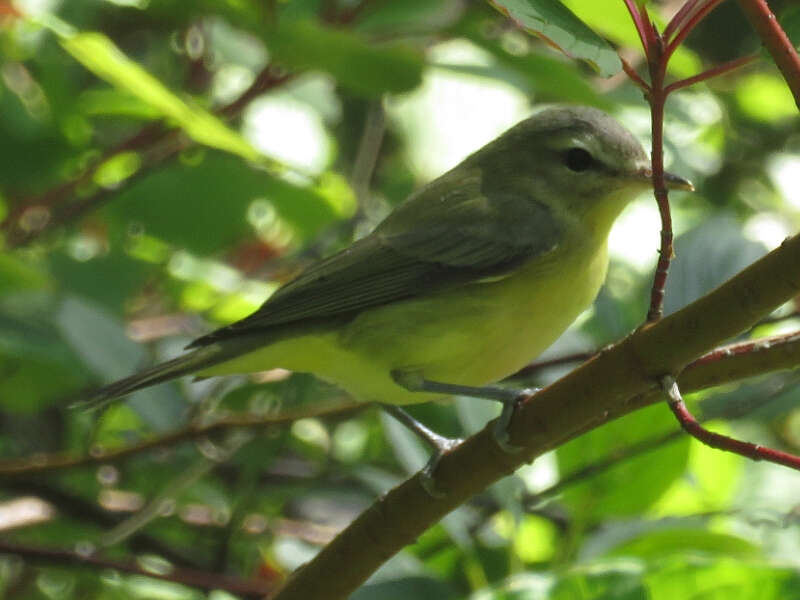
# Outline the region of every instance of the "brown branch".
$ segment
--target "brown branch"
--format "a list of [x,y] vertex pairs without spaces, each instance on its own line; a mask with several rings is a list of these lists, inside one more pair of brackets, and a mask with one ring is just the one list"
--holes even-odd
[[796,105],[800,108],[800,57],[792,43],[769,8],[766,0],[739,0],[739,4],[753,27],[761,38],[787,83],[794,97]]
[[[289,423],[303,416],[312,416],[306,409],[301,415],[299,411],[266,416],[256,415],[233,415],[207,423],[193,424],[142,442],[110,450],[94,447],[89,453],[78,455],[68,453],[36,454],[16,459],[0,460],[0,476],[8,477],[25,476],[90,465],[115,463],[155,449],[171,447],[236,428],[256,429]],[[689,392],[793,367],[800,363],[800,333],[791,333],[718,347],[690,363],[681,375],[681,384]],[[532,363],[513,375],[511,379],[528,376],[542,369],[588,360],[597,355],[595,351],[572,354]],[[358,403],[343,404],[339,397],[336,410],[327,410],[325,405],[318,406],[316,414],[333,414],[358,409]]]
[[134,561],[124,561],[77,553],[72,551],[22,544],[0,539],[0,553],[20,556],[27,562],[84,567],[90,567],[94,569],[108,569],[181,584],[191,587],[206,590],[218,589],[249,598],[260,598],[274,590],[274,584],[269,582],[243,579],[227,575],[182,568],[174,568],[165,574],[145,569]]
[[184,427],[148,440],[119,448],[107,450],[100,447],[93,447],[87,454],[76,455],[69,453],[45,454],[36,454],[17,459],[0,460],[0,475],[5,477],[24,476],[46,472],[95,464],[107,464],[117,462],[154,449],[169,447],[203,438],[218,432],[228,431],[234,429],[256,429],[289,423],[301,417],[314,416],[320,414],[331,414],[349,410],[356,406],[355,401],[344,404],[338,396],[334,403],[336,408],[328,409],[328,404],[321,404],[312,411],[305,409],[300,413],[296,411],[285,411],[277,415],[257,415],[241,414],[222,417],[212,422],[190,423]]
[[495,481],[538,456],[603,423],[660,400],[662,396],[656,382],[666,374],[677,373],[692,360],[724,340],[752,327],[759,319],[800,292],[800,272],[796,267],[800,258],[800,236],[795,236],[711,293],[659,321],[645,325],[611,349],[605,351],[519,405],[509,428],[510,443],[523,449],[512,455],[499,449],[493,435],[494,422],[442,457],[434,474],[436,489],[444,493],[441,498],[433,498],[423,490],[418,474],[381,497],[311,561],[293,575],[274,600],[335,600],[347,597],[385,561],[452,510]]

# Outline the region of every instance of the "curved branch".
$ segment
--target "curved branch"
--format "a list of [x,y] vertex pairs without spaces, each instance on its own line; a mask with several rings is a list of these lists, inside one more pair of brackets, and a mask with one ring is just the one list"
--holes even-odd
[[444,492],[441,498],[433,498],[425,492],[417,474],[380,498],[313,559],[294,574],[273,600],[332,600],[346,598],[392,555],[414,540],[446,514],[495,481],[538,456],[595,427],[659,400],[657,380],[666,374],[680,373],[689,362],[719,343],[753,326],[761,317],[800,293],[800,272],[796,267],[800,258],[800,236],[795,236],[711,293],[658,322],[645,325],[616,346],[604,352],[519,405],[509,429],[510,443],[523,449],[513,455],[500,450],[493,438],[494,422],[441,458],[435,473],[435,487]]
[[352,409],[356,404],[352,401],[345,402],[338,396],[333,402],[318,405],[313,414],[304,408],[302,414],[292,410],[287,410],[277,414],[259,415],[241,414],[222,417],[210,422],[192,423],[163,435],[131,445],[109,450],[98,447],[92,448],[87,454],[75,455],[66,453],[46,454],[35,454],[17,459],[0,460],[0,476],[9,477],[27,475],[94,464],[105,464],[114,463],[145,452],[203,438],[212,434],[237,429],[260,429],[265,427],[290,423],[301,417],[316,416],[320,414],[331,414]]

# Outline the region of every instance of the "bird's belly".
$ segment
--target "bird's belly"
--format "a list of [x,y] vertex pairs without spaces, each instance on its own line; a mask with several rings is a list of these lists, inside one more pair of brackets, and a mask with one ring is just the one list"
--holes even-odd
[[593,252],[575,252],[532,264],[499,281],[472,284],[429,297],[394,303],[365,311],[341,329],[286,338],[208,370],[207,376],[257,371],[277,367],[312,373],[343,388],[361,401],[405,404],[428,401],[442,396],[407,391],[395,383],[391,371],[412,371],[434,381],[478,386],[497,381],[517,371],[553,343],[584,309],[591,304],[605,276],[608,255],[603,247]]
[[[429,380],[478,386],[497,381],[517,371],[551,345],[594,299],[605,276],[607,257],[604,246],[597,252],[564,257],[533,264],[500,281],[474,284],[428,298],[398,303],[364,312],[339,335],[342,347],[362,357],[371,357],[384,371],[401,370],[417,372]],[[427,400],[431,396],[419,393],[402,395],[403,403]]]

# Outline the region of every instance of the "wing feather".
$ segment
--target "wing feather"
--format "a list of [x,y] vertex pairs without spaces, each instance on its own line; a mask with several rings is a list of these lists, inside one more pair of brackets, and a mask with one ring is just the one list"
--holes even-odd
[[312,266],[280,289],[249,317],[195,340],[189,347],[198,347],[230,337],[248,334],[293,322],[351,315],[367,308],[435,292],[449,287],[503,275],[522,263],[553,250],[560,240],[560,229],[549,208],[520,192],[507,190],[483,193],[479,175],[463,178],[455,190],[444,177],[435,181],[399,207],[373,233],[340,252]]

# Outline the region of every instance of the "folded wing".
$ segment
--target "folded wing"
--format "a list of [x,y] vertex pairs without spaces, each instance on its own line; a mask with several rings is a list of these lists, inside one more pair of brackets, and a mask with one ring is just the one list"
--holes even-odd
[[250,334],[293,322],[354,315],[367,308],[428,294],[450,287],[503,276],[521,264],[556,249],[561,237],[561,230],[548,207],[519,191],[497,190],[487,194],[482,191],[479,173],[462,179],[455,188],[445,179],[436,180],[399,207],[374,232],[342,251],[314,265],[280,289],[249,317],[195,340],[189,347],[199,347],[231,337]]

